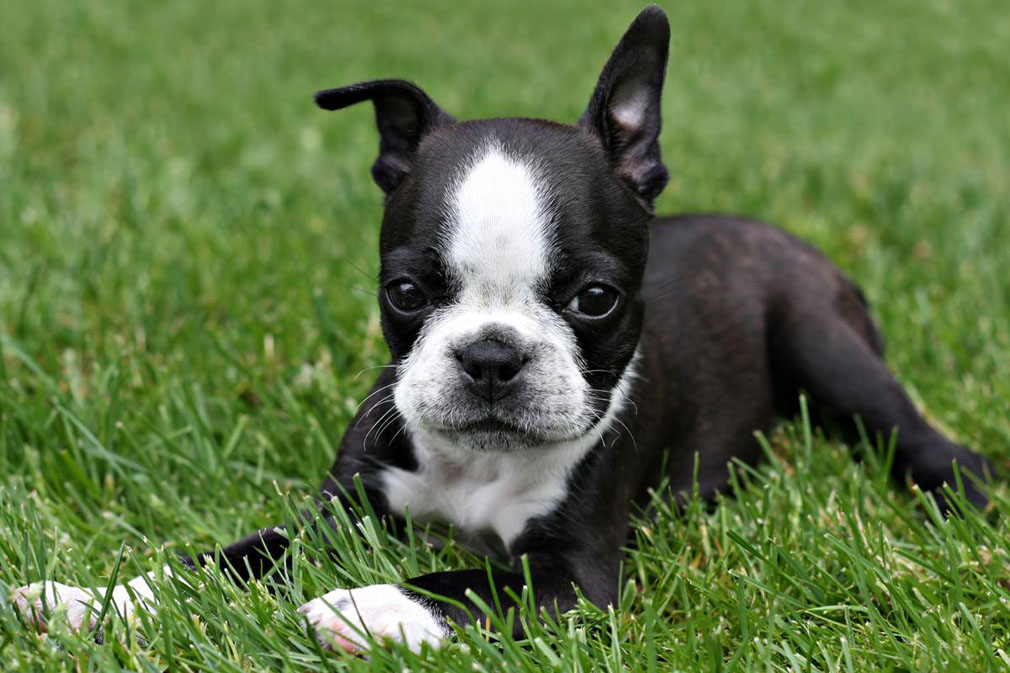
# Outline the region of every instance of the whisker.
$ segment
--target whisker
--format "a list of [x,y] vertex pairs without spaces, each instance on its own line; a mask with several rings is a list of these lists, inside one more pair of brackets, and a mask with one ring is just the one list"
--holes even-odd
[[364,414],[363,418],[366,418],[377,408],[388,402],[393,401],[395,397],[395,392],[387,395],[379,400]]
[[[363,421],[376,409],[380,407],[387,402],[391,401],[395,396],[395,392],[379,400],[365,413],[356,419],[354,425],[355,429]],[[383,417],[386,413],[390,413],[388,409],[384,412]],[[379,420],[381,420],[381,416]]]
[[400,434],[405,432],[407,428],[407,424],[403,423],[400,428],[389,440],[390,444],[394,442]]
[[356,271],[357,271],[366,277],[371,281],[375,281],[379,273],[374,272],[370,273],[361,268],[352,262],[348,261],[345,261],[345,264],[349,266]]
[[357,413],[360,409],[369,399],[382,392],[396,385],[396,383],[392,383],[384,386],[379,387],[364,398],[363,398],[355,408],[355,413]]
[[[376,441],[378,441],[379,437],[392,425],[402,417],[398,410],[397,413],[390,417],[381,427],[376,434]],[[395,434],[399,434],[399,430],[398,432]]]
[[385,419],[392,414],[398,414],[399,412],[395,405],[383,413],[375,423],[368,431],[362,441],[362,445],[364,449],[370,435],[375,431],[377,439],[381,431],[378,429]]
[[399,366],[395,364],[386,364],[382,365],[376,365],[363,368],[352,378],[356,380],[364,373],[375,369],[379,369],[388,368],[395,369]]
[[373,297],[375,293],[375,290],[366,288],[356,285],[345,284],[345,288],[352,291],[368,297]]

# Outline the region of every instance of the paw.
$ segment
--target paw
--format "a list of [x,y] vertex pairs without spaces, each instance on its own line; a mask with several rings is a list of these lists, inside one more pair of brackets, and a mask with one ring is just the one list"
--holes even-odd
[[[36,583],[13,590],[9,598],[25,619],[48,631],[57,626],[68,627],[75,631],[94,628],[106,592],[105,588],[78,588],[50,581]],[[115,585],[112,590],[109,612],[125,618],[132,616],[138,606],[154,614],[156,603],[150,581],[153,577],[153,572],[135,578],[125,585]],[[163,571],[165,577],[172,577],[171,570],[166,567]]]
[[402,642],[415,652],[419,651],[423,642],[437,648],[449,633],[448,627],[431,609],[393,585],[383,584],[350,590],[337,589],[302,605],[299,610],[314,628],[321,643],[328,647],[338,647],[350,653],[362,653],[367,651],[375,641],[386,639]]
[[24,618],[47,631],[54,627],[67,627],[74,631],[93,628],[102,604],[102,590],[82,589],[50,581],[45,581],[14,589],[10,598]]

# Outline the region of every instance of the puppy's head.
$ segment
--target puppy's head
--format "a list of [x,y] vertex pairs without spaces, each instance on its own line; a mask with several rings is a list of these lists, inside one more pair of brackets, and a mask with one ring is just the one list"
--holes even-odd
[[574,127],[529,118],[457,122],[416,86],[400,80],[373,81],[317,93],[316,102],[325,109],[339,109],[364,100],[372,100],[380,133],[380,154],[373,167],[373,176],[387,196],[381,233],[380,303],[384,333],[397,367],[395,402],[410,429],[464,450],[507,451],[541,447],[601,432],[623,401],[642,322],[641,278],[647,255],[650,206],[668,179],[659,154],[660,98],[668,51],[669,27],[663,11],[651,6],[638,16],[609,58],[585,113]]

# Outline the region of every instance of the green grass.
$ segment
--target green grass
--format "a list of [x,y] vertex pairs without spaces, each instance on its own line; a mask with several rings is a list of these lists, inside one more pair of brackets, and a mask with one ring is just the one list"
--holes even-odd
[[[419,82],[447,109],[464,118],[509,114],[572,120],[581,112],[605,57],[640,6],[637,2],[393,3],[228,2],[0,2],[0,531],[0,592],[45,577],[83,586],[105,583],[118,563],[123,576],[158,567],[182,549],[204,549],[282,520],[311,493],[384,355],[373,294],[381,195],[367,174],[378,144],[369,108],[328,115],[312,107],[312,91],[361,79],[401,75]],[[394,646],[366,662],[320,651],[297,617],[295,606],[329,588],[400,579],[422,571],[480,564],[453,544],[442,551],[388,540],[379,527],[364,538],[339,533],[340,566],[325,561],[320,540],[305,539],[295,555],[295,585],[287,597],[241,590],[215,576],[158,582],[162,610],[129,626],[108,615],[104,646],[78,635],[34,633],[0,599],[0,657],[4,670],[574,670],[951,671],[1010,667],[1010,490],[998,485],[991,517],[943,522],[906,490],[889,484],[878,461],[851,462],[846,447],[798,422],[772,435],[768,461],[742,476],[733,495],[712,512],[696,505],[640,521],[620,605],[608,611],[586,605],[557,623],[531,624],[528,641],[498,640],[469,626],[445,649],[419,657]],[[769,219],[817,244],[864,287],[888,338],[890,364],[929,416],[953,436],[991,457],[1004,477],[1010,452],[1010,83],[1010,11],[998,0],[819,3],[670,3],[673,37],[662,143],[673,176],[658,211],[725,210]]]

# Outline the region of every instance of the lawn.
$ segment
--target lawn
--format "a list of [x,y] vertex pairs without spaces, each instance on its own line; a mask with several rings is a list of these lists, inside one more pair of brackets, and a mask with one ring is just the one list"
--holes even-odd
[[[317,486],[344,429],[386,357],[374,298],[381,194],[367,173],[378,147],[369,107],[327,114],[311,105],[314,90],[375,77],[412,78],[459,118],[511,115],[577,119],[609,50],[641,6],[638,2],[397,3],[369,1],[232,3],[34,0],[0,3],[0,580],[0,593],[43,577],[86,586],[159,567],[180,552],[210,548],[286,518]],[[340,533],[339,565],[331,564],[311,536],[295,549],[292,587],[282,595],[239,589],[217,575],[158,581],[162,610],[129,625],[107,614],[102,646],[85,635],[34,632],[0,599],[0,661],[4,670],[717,671],[980,671],[1010,667],[1010,488],[998,483],[990,513],[944,522],[921,496],[886,480],[883,455],[853,463],[847,447],[800,418],[767,437],[768,460],[745,474],[716,509],[657,507],[636,522],[637,548],[629,553],[621,604],[605,611],[586,605],[550,624],[530,622],[529,639],[513,641],[467,625],[445,649],[415,655],[394,646],[365,661],[320,650],[294,608],[326,590],[483,563],[451,543],[442,550],[391,541],[373,519],[364,537]],[[662,144],[673,177],[657,211],[733,211],[772,221],[818,245],[865,289],[888,340],[888,361],[926,414],[949,434],[993,459],[1001,481],[1010,475],[1010,11],[1001,0],[904,0],[835,2],[668,3],[673,32]]]

